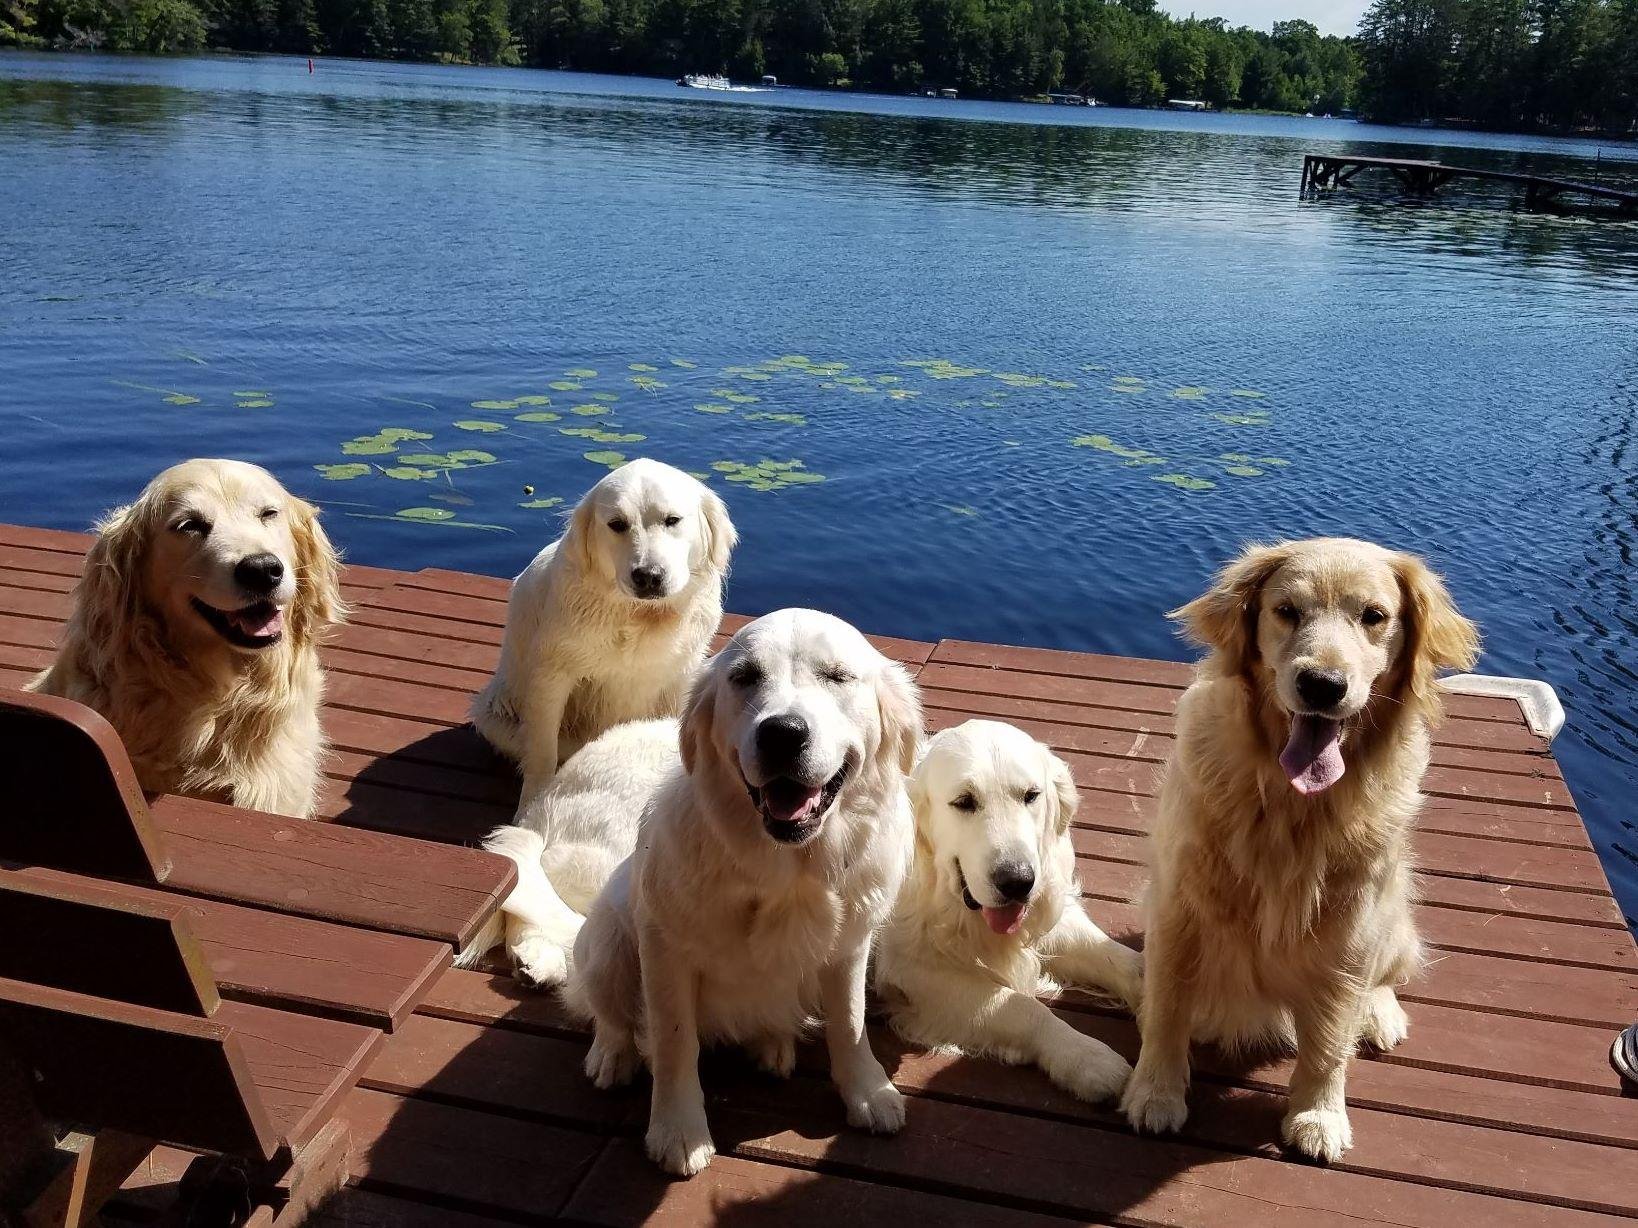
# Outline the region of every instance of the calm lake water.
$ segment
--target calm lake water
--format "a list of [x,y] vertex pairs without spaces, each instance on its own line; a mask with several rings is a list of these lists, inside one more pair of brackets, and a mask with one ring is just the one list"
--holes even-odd
[[1412,208],[1376,197],[1298,201],[1302,152],[1343,148],[1638,183],[1638,148],[1572,141],[1382,129],[1338,121],[1169,114],[780,92],[714,96],[657,82],[547,72],[319,61],[229,58],[166,60],[0,54],[0,512],[7,519],[79,529],[167,463],[198,453],[254,458],[327,508],[331,531],[356,562],[513,574],[558,529],[560,511],[621,456],[652,455],[713,476],[742,530],[729,605],[749,614],[792,603],[825,606],[881,634],[969,638],[1185,658],[1162,613],[1199,591],[1213,567],[1248,539],[1333,532],[1366,536],[1427,553],[1486,632],[1485,672],[1548,677],[1571,714],[1556,749],[1630,917],[1638,913],[1638,610],[1633,591],[1638,519],[1638,224],[1517,213],[1492,195]]

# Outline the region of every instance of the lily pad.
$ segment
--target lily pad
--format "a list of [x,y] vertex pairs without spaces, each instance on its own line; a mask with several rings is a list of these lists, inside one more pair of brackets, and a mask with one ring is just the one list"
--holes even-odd
[[790,425],[803,426],[807,425],[807,420],[803,415],[795,413],[764,412],[749,413],[745,415],[746,421],[770,421]]
[[796,459],[781,461],[765,458],[753,463],[729,460],[713,462],[711,468],[724,475],[726,480],[759,491],[776,491],[787,486],[819,483],[826,480],[824,475],[807,471],[803,461]]
[[698,363],[690,360],[675,358],[669,358],[670,364],[681,369],[690,370],[697,368]]
[[693,408],[699,412],[719,415],[730,414],[734,411],[730,405],[718,403],[696,403]]
[[567,392],[572,391],[579,391],[583,387],[581,383],[575,380],[557,380],[549,383],[547,386],[555,391]]
[[654,392],[666,388],[666,384],[654,377],[645,375],[630,376],[630,382],[636,387],[646,392]]
[[399,480],[420,480],[433,479],[439,476],[439,471],[406,466],[382,467],[381,472],[387,477]]
[[471,402],[471,408],[487,411],[498,411],[509,410],[517,408],[523,403],[521,398],[509,400],[483,400]]
[[312,467],[328,480],[350,480],[369,474],[372,470],[370,465],[362,463],[343,463],[341,464],[316,464]]
[[594,416],[605,415],[611,412],[610,408],[606,405],[599,403],[595,404],[586,404],[572,407],[570,413],[580,416]]
[[1154,476],[1153,480],[1170,485],[1182,490],[1194,492],[1207,490],[1215,488],[1216,483],[1209,480],[1178,473],[1170,473]]
[[977,511],[969,506],[956,504],[944,504],[943,506],[950,512],[955,515],[966,517],[975,517],[978,515]]
[[632,443],[644,441],[647,437],[639,433],[624,433],[593,427],[584,427],[580,428],[559,428],[561,433],[569,436],[583,438],[600,443]]
[[514,421],[535,423],[560,421],[563,415],[550,411],[533,411],[514,416]]
[[1097,434],[1077,437],[1070,442],[1072,446],[1090,448],[1122,458],[1130,466],[1156,465],[1166,463],[1166,459],[1145,449],[1127,447],[1119,444],[1106,435]]
[[[272,399],[258,398],[257,399],[241,400],[236,402],[236,407],[243,409],[255,409],[272,407],[275,403]],[[193,403],[198,398],[189,398],[179,401],[172,398],[165,398],[172,403],[179,404]]]
[[660,369],[652,364],[644,363],[631,363],[627,365],[629,371],[641,373],[653,373]]
[[592,399],[598,401],[606,403],[613,403],[619,400],[619,394],[608,391],[599,391],[591,394]]
[[454,519],[456,514],[444,508],[422,506],[402,509],[395,513],[397,517],[408,520],[426,522],[434,522],[445,521]]
[[588,451],[583,454],[584,459],[596,464],[603,465],[612,470],[621,466],[627,459],[623,453],[604,450],[602,451]]
[[515,404],[519,406],[542,406],[551,404],[551,398],[537,394],[514,397]]
[[400,443],[408,441],[421,441],[433,439],[433,434],[408,428],[386,427],[371,435],[360,436],[341,444],[342,453],[353,455],[383,455],[395,452]]
[[1210,389],[1202,386],[1182,386],[1172,389],[1170,394],[1173,398],[1191,400],[1197,400],[1203,398]]
[[547,509],[561,504],[565,501],[560,497],[541,497],[522,502],[517,505],[520,509],[535,510]]
[[1238,414],[1226,413],[1213,413],[1209,415],[1214,419],[1225,424],[1241,426],[1265,426],[1270,424],[1271,419],[1268,411],[1252,411]]
[[564,375],[576,379],[587,379],[596,378],[598,372],[594,369],[583,367],[579,367],[566,370]]
[[237,398],[264,398],[272,396],[269,392],[261,390],[236,390],[231,394]]
[[504,423],[487,420],[457,420],[451,424],[457,429],[483,433],[492,433],[504,431],[508,429]]

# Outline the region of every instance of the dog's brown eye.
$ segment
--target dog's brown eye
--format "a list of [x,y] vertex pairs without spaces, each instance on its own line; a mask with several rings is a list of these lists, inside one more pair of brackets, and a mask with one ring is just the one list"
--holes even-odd
[[1291,602],[1283,602],[1275,608],[1275,615],[1284,621],[1294,624],[1300,620],[1300,613]]
[[608,522],[608,527],[617,534],[623,534],[627,532],[630,526],[628,522],[623,519],[617,518]]
[[681,523],[681,517],[677,515],[670,515],[665,518],[663,522],[666,527],[675,527]]
[[741,661],[732,668],[729,673],[729,681],[736,686],[748,688],[758,685],[763,679],[762,670],[752,661]]
[[207,536],[211,528],[209,522],[197,517],[189,517],[178,523],[175,527],[176,531],[202,536]]
[[972,794],[966,792],[952,800],[950,804],[953,809],[967,813],[975,812],[978,807],[976,800]]
[[277,517],[280,511],[275,507],[269,507],[262,510],[259,514],[259,518],[263,521],[269,521]]
[[1376,606],[1366,606],[1361,615],[1362,622],[1369,627],[1378,625],[1386,620],[1388,616],[1386,611]]
[[1026,805],[1032,805],[1041,797],[1041,790],[1032,788],[1025,792],[1023,800]]

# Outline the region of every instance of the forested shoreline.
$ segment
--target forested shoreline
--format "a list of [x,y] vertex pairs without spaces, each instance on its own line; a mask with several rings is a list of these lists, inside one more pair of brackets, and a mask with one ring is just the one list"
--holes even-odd
[[1353,37],[1325,36],[1303,19],[1276,23],[1269,32],[1229,26],[1221,19],[1174,18],[1158,11],[1153,0],[0,0],[0,45],[165,53],[205,49],[548,67],[660,76],[716,71],[747,80],[771,72],[784,83],[903,92],[932,86],[956,88],[967,97],[1016,98],[1069,90],[1119,105],[1154,106],[1173,98],[1202,99],[1215,107],[1325,114],[1352,111],[1388,122],[1453,121],[1506,129],[1592,129],[1627,135],[1638,121],[1638,0],[1377,0]]

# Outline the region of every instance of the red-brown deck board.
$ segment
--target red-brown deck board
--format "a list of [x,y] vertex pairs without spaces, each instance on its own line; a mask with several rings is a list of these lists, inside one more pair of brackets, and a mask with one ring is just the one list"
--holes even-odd
[[[1349,1085],[1357,1146],[1329,1171],[1285,1160],[1274,1145],[1289,1061],[1244,1065],[1200,1053],[1190,1123],[1178,1140],[1135,1139],[1108,1107],[1081,1105],[1031,1070],[909,1050],[878,1029],[877,1045],[912,1103],[905,1135],[879,1141],[846,1130],[819,1052],[807,1051],[789,1084],[771,1083],[730,1058],[711,1059],[708,1088],[720,1159],[690,1183],[663,1181],[641,1156],[642,1093],[597,1094],[578,1072],[585,1040],[548,999],[488,973],[449,971],[385,1045],[346,1104],[355,1139],[354,1183],[324,1223],[476,1225],[557,1217],[598,1224],[732,1222],[814,1224],[906,1218],[985,1225],[1315,1223],[1583,1225],[1638,1218],[1638,1099],[1624,1097],[1605,1056],[1613,1028],[1638,1016],[1638,957],[1551,752],[1507,701],[1452,696],[1437,742],[1417,848],[1429,969],[1405,991],[1412,1035],[1392,1054],[1355,1060]],[[516,778],[465,726],[466,705],[498,657],[507,581],[432,568],[415,574],[349,567],[353,619],[330,646],[327,726],[334,741],[322,817],[397,834],[465,843],[511,814]],[[1155,773],[1171,745],[1171,710],[1189,672],[1177,663],[968,643],[881,639],[880,647],[918,674],[933,729],[979,715],[1017,722],[1064,753],[1084,794],[1075,834],[1089,910],[1116,935],[1135,939]],[[81,535],[0,527],[0,681],[19,682],[48,661],[88,539]],[[1057,1006],[1066,1020],[1133,1056],[1135,1025],[1089,998],[1070,993]]]

